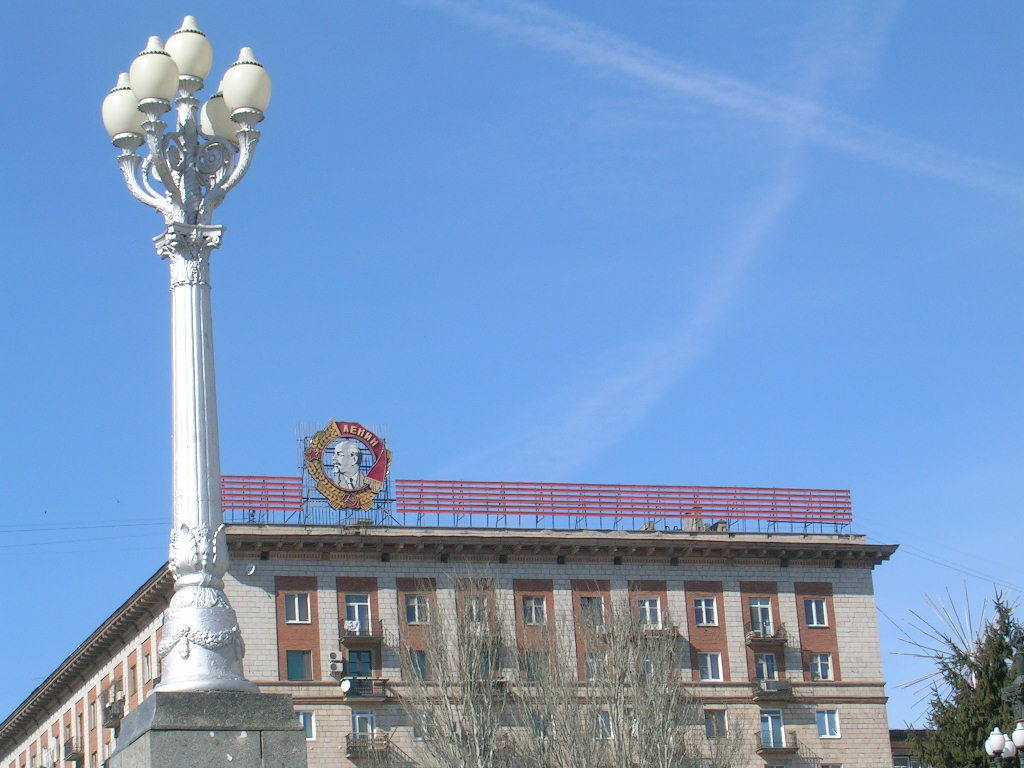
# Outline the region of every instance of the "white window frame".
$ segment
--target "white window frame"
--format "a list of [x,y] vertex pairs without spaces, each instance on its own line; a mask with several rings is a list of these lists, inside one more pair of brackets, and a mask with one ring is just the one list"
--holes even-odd
[[311,734],[305,736],[305,741],[315,741],[317,737],[315,712],[308,710],[297,711],[298,717],[303,726],[304,734]]
[[[812,681],[830,681],[834,680],[834,672],[831,653],[816,653],[809,653],[809,664],[808,664],[810,675]],[[822,674],[823,667],[827,671],[827,675]],[[823,659],[825,663],[822,665]]]
[[[430,617],[429,600],[425,594],[409,594],[405,596],[405,613],[406,623],[410,625],[425,625],[430,623]],[[410,613],[415,617],[410,619]]]
[[[375,717],[375,713],[371,711],[353,711],[351,725],[353,734],[357,734],[365,736],[371,736],[377,732]],[[358,725],[361,721],[368,724],[369,730],[361,730]]]
[[[713,682],[718,682],[723,681],[722,656],[721,652],[698,652],[697,656],[698,668],[698,674],[700,681]],[[714,658],[717,671],[717,676],[711,676],[711,668],[710,661]]]
[[[837,739],[841,737],[839,715],[837,709],[816,710],[816,724],[819,738],[826,739]],[[824,721],[819,717],[824,716]],[[822,727],[824,725],[824,733]]]
[[[726,709],[706,708],[704,712],[705,737],[710,740],[715,740],[727,738],[729,733],[728,718],[728,713]],[[714,714],[716,735],[712,736],[707,735],[708,714]],[[720,715],[721,728],[718,727],[718,719]]]
[[[759,737],[760,743],[764,746],[782,747],[786,746],[788,742],[783,714],[781,710],[761,710],[760,715],[760,730]],[[767,732],[770,736],[769,742],[765,742],[765,722],[766,718],[770,722],[776,718],[778,722],[778,741],[776,741],[775,735],[773,730],[769,728]]]
[[601,709],[595,712],[596,727],[595,730],[595,739],[604,740],[610,740],[614,739],[614,733],[612,727],[610,711]]
[[142,679],[144,682],[152,680],[152,674],[151,655],[145,652],[142,656],[142,660],[141,669]]
[[593,651],[586,651],[584,654],[583,676],[585,681],[591,682],[597,680],[600,676],[602,665],[607,665],[607,655],[601,652]]
[[[813,628],[828,627],[828,615],[827,604],[824,598],[804,598],[804,615],[806,626]],[[820,607],[820,616],[818,609]]]
[[[359,634],[369,634],[372,630],[372,616],[369,593],[354,593],[345,594],[345,612],[344,621],[346,630],[355,632]],[[365,628],[362,619],[358,618],[361,613],[365,613]],[[350,618],[350,607],[352,615],[356,618]],[[360,609],[365,607],[365,612]]]
[[641,625],[650,629],[662,629],[662,615],[660,597],[642,597],[637,599],[638,620]]
[[467,622],[471,624],[485,624],[487,617],[487,599],[485,595],[474,594],[466,596],[465,603],[465,617]]
[[[580,617],[584,626],[593,627],[599,627],[604,626],[605,620],[605,611],[603,598],[599,596],[588,595],[580,596]],[[596,611],[591,608],[584,608],[585,605],[590,606],[596,606]]]
[[528,595],[522,597],[522,612],[523,622],[525,626],[542,626],[546,624],[546,599],[542,596]]
[[[707,627],[718,626],[717,602],[717,598],[712,596],[694,598],[694,608],[695,626],[700,627]],[[710,619],[708,613],[710,607]]]
[[[307,592],[297,592],[293,593],[285,593],[284,598],[284,612],[286,624],[307,624],[311,623],[311,607],[310,594]],[[303,618],[303,604],[305,609],[305,618]]]
[[[778,667],[776,654],[773,652],[758,652],[754,654],[755,676],[758,681],[769,680],[778,680]],[[762,665],[767,671],[770,665],[766,663],[762,664],[762,660],[766,662],[769,658],[771,659],[770,666],[771,676],[761,676]]]
[[770,598],[760,597],[748,598],[748,611],[750,623],[750,629],[766,636],[770,636],[774,623],[774,617]]

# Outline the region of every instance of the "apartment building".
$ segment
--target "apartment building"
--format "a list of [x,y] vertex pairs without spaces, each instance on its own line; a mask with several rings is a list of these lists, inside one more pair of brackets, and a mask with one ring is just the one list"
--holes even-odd
[[[559,507],[572,506],[573,515],[555,516],[541,501],[495,508],[473,484],[399,482],[397,505],[377,516],[357,512],[332,520],[296,512],[226,510],[231,564],[225,589],[237,613],[246,649],[245,673],[266,692],[288,692],[305,727],[310,768],[345,768],[367,764],[429,765],[398,701],[404,685],[399,653],[429,654],[424,629],[438,612],[455,609],[456,581],[466,572],[486,573],[495,610],[517,635],[542,622],[569,627],[597,611],[628,604],[646,622],[676,634],[688,650],[683,662],[703,705],[707,737],[741,739],[746,768],[767,766],[869,768],[893,765],[871,572],[897,549],[848,532],[848,494],[774,489],[702,489],[702,503],[673,501],[665,487],[566,486],[559,491]],[[161,614],[170,596],[171,577],[162,567],[67,658],[0,726],[0,768],[51,767],[98,768],[112,751],[117,722],[151,692],[160,672]],[[432,517],[423,500],[440,489],[451,502]],[[571,641],[561,651],[566,663],[584,670]],[[510,681],[524,673],[512,662],[499,673]],[[616,516],[602,516],[614,495]],[[674,518],[673,502],[691,510]],[[824,503],[812,494],[831,494]]]

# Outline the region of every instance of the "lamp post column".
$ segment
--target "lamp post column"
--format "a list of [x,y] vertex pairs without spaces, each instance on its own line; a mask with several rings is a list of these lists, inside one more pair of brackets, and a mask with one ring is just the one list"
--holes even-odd
[[[169,262],[171,303],[172,389],[172,514],[168,566],[174,577],[174,592],[164,616],[163,635],[158,650],[162,663],[159,692],[235,691],[258,692],[258,688],[243,676],[244,647],[236,616],[223,589],[229,559],[222,519],[219,446],[210,290],[210,257],[221,242],[223,227],[209,223],[213,212],[249,169],[260,132],[256,129],[270,100],[270,79],[249,48],[244,48],[221,80],[221,89],[201,107],[196,96],[210,70],[213,49],[190,16],[164,45],[154,36],[103,102],[103,121],[114,143],[121,151],[118,162],[131,194],[163,215],[165,229],[154,241],[158,254]],[[170,133],[163,119],[169,112],[177,117]],[[147,155],[136,153],[145,144]]]

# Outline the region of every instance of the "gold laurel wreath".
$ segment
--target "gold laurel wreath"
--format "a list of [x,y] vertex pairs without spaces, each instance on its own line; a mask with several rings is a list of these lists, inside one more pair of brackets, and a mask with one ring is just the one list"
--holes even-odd
[[[382,483],[372,478],[367,478],[367,486],[360,490],[346,491],[329,480],[321,460],[324,452],[329,444],[344,436],[339,435],[333,419],[330,424],[315,435],[310,441],[305,458],[305,466],[310,475],[316,482],[316,489],[324,495],[331,507],[336,509],[349,508],[348,501],[355,496],[359,509],[366,511],[372,508],[374,500],[382,488]],[[385,473],[390,468],[391,452],[385,448],[383,458],[385,462]],[[309,452],[314,452],[316,459],[310,458]]]

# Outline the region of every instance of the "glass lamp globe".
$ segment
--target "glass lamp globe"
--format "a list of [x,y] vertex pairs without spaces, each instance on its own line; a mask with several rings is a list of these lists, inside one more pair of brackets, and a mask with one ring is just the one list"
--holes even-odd
[[159,99],[170,102],[176,94],[178,83],[178,68],[175,62],[164,48],[159,37],[151,36],[146,47],[132,63],[129,72],[131,87],[138,101],[149,99]]
[[1003,749],[1000,755],[1005,758],[1014,757],[1017,755],[1017,750],[1012,740],[1006,739]]
[[226,72],[221,83],[221,88],[227,108],[231,114],[239,109],[254,109],[264,112],[269,104],[271,94],[271,78],[263,67],[256,59],[251,47],[243,47],[240,52],[238,59]]
[[1018,751],[1024,749],[1024,721],[1018,721],[1012,735],[1012,739],[1015,746],[1017,747]]
[[209,137],[217,137],[235,142],[239,125],[231,120],[222,92],[217,92],[203,105],[200,116],[200,128],[203,134]]
[[198,27],[195,16],[190,15],[185,17],[180,28],[167,40],[166,50],[178,67],[179,75],[196,77],[202,79],[208,75],[212,65],[213,52],[211,44]]
[[107,94],[102,103],[101,113],[104,126],[111,138],[121,134],[129,133],[142,134],[143,130],[140,124],[145,120],[145,116],[138,109],[138,101],[131,88],[128,73],[120,73],[115,87]]
[[991,757],[996,757],[1001,755],[1006,742],[1005,736],[1001,733],[1000,728],[995,727],[985,742],[985,747],[987,754]]

